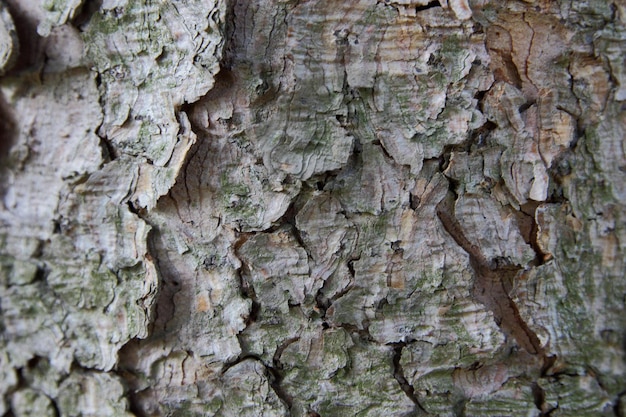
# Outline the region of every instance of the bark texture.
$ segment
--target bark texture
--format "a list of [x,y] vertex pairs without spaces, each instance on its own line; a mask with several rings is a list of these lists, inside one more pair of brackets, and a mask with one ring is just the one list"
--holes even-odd
[[626,416],[626,63],[626,3],[622,0],[472,0],[318,0],[101,0],[7,0],[0,4],[0,406],[1,416],[621,416]]

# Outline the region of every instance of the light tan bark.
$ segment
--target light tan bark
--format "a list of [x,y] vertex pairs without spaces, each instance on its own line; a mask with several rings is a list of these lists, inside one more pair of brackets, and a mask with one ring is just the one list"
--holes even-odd
[[624,416],[626,318],[625,314],[626,88],[626,4],[622,1],[355,0],[351,1],[223,0],[147,1],[105,0],[101,2],[10,0],[0,6],[0,298],[0,416],[261,416],[503,416]]

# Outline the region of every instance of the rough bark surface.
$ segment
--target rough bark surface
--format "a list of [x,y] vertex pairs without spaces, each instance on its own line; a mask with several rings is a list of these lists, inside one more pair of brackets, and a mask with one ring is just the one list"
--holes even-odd
[[158,1],[4,0],[0,14],[0,416],[40,416],[622,416],[626,416],[626,102],[626,5],[625,1],[368,0],[202,0]]

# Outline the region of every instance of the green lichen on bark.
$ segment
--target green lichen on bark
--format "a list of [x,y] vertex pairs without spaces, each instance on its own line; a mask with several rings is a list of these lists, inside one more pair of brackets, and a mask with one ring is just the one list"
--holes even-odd
[[[625,261],[624,179],[626,7],[621,2],[590,1],[521,2],[469,1],[312,2],[223,0],[82,2],[49,0],[37,8],[11,0],[0,11],[0,160],[1,191],[0,222],[0,415],[132,415],[214,416],[375,416],[624,415]],[[21,37],[37,30],[41,37],[27,50]]]

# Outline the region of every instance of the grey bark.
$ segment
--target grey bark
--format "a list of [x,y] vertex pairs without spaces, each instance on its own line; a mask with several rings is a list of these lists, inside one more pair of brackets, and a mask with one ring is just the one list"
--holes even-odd
[[619,1],[392,0],[388,1],[206,0],[156,1],[6,0],[0,9],[0,416],[23,416],[622,416],[626,415],[626,276],[626,105],[626,3]]

